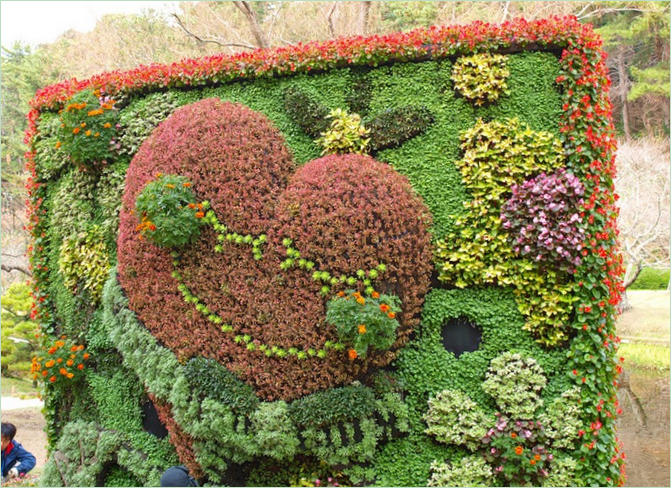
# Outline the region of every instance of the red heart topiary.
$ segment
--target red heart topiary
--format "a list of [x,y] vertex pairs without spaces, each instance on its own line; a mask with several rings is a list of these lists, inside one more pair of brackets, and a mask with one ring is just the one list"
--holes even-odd
[[[179,109],[147,138],[134,158],[127,173],[118,244],[119,278],[133,311],[158,340],[184,361],[197,355],[215,359],[252,386],[263,400],[294,399],[315,391],[351,382],[390,362],[417,323],[423,299],[429,287],[431,270],[430,213],[405,178],[388,166],[363,155],[332,155],[310,162],[293,173],[294,163],[281,135],[265,116],[239,105],[209,98]],[[325,322],[326,298],[319,292],[323,284],[314,280],[311,273],[296,266],[285,270],[279,266],[286,257],[285,238],[293,239],[293,247],[320,270],[352,276],[359,270],[370,270],[382,263],[388,268],[372,284],[378,292],[397,295],[402,301],[397,340],[389,352],[373,352],[364,358],[350,359],[346,351],[330,350],[326,358],[270,357],[233,340],[235,334],[246,334],[261,343],[287,348],[297,345],[316,350],[323,349],[326,341],[338,341],[333,327]],[[182,248],[177,270],[187,288],[236,332],[226,333],[185,302],[171,273],[175,270],[170,252],[139,238],[137,216],[132,214],[139,191],[159,173],[183,175],[191,182],[199,201],[208,200],[221,223],[238,234],[268,235],[261,260],[255,260],[249,247],[224,242],[222,254],[214,252],[218,236],[211,227],[204,227],[197,243]],[[331,287],[331,295],[346,288],[345,283]]]

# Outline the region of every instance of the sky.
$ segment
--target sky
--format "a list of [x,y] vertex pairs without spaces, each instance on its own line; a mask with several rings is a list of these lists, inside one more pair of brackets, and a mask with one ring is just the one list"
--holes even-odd
[[0,5],[0,36],[2,46],[9,48],[18,40],[24,41],[34,47],[42,43],[51,43],[61,34],[70,29],[74,29],[82,33],[92,30],[97,20],[104,15],[110,13],[138,13],[147,8],[152,7],[157,10],[166,10],[170,11],[177,2],[161,1],[32,1],[28,0],[18,1],[1,0]]

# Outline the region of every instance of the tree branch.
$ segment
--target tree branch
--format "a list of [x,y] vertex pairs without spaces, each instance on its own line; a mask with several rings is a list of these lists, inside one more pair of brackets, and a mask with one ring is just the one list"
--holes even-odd
[[603,9],[598,9],[591,12],[585,15],[581,16],[576,16],[578,20],[583,20],[594,16],[600,14],[604,14],[608,13],[628,11],[639,12],[664,12],[666,9],[651,9],[629,8],[607,8]]
[[254,37],[257,43],[258,47],[265,48],[269,48],[269,43],[266,36],[260,26],[257,15],[248,1],[235,1],[234,4],[244,15],[248,21]]
[[4,271],[10,273],[13,271],[19,271],[26,275],[27,276],[32,276],[32,274],[29,269],[24,266],[20,265],[14,265],[2,263],[0,267],[1,267],[2,271]]
[[188,30],[188,29],[180,17],[175,13],[170,14],[177,22],[179,26],[184,32],[188,36],[193,38],[197,41],[203,43],[213,43],[223,47],[237,47],[254,50],[258,47],[250,44],[249,44],[222,42],[218,40],[214,39],[209,39],[203,38]]

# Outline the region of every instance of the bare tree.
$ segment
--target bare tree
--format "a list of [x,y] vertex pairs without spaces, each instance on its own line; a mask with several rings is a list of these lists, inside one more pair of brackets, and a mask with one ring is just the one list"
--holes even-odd
[[643,267],[670,267],[669,252],[670,215],[669,144],[668,140],[662,142],[651,139],[642,139],[635,141],[624,142],[620,147],[617,154],[618,176],[615,182],[616,190],[620,197],[620,213],[618,221],[620,232],[620,240],[625,259],[626,272],[623,285],[627,287],[633,283]]

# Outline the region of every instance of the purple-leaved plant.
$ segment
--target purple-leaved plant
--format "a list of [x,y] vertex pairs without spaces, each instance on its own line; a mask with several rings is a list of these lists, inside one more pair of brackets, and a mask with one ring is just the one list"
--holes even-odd
[[583,221],[579,209],[583,202],[584,187],[578,178],[564,169],[560,169],[551,174],[542,173],[534,178],[512,187],[512,196],[504,205],[501,212],[502,226],[509,232],[513,250],[522,256],[527,256],[537,262],[555,263],[562,269],[572,273],[581,262],[580,252],[585,238]]

